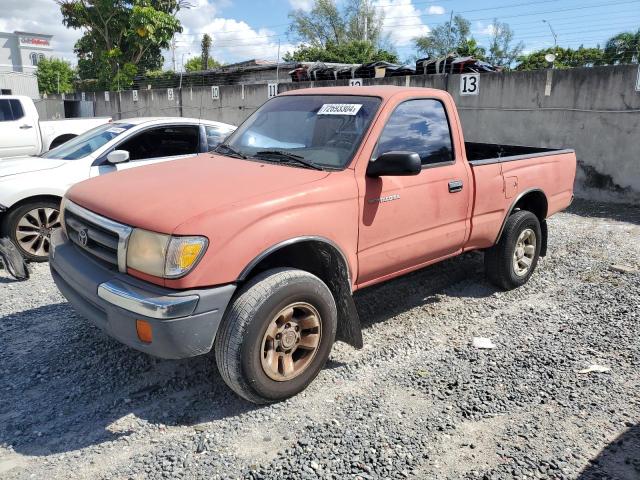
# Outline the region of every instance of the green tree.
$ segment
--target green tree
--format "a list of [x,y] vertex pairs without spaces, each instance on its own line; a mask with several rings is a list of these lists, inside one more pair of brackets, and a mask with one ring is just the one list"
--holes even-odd
[[376,61],[386,61],[392,63],[398,63],[398,56],[393,52],[377,48],[370,42],[362,40],[354,40],[337,44],[330,42],[325,46],[301,46],[293,52],[287,53],[284,57],[284,61],[296,61],[300,62],[305,61],[317,61],[335,63],[366,63]]
[[382,26],[384,18],[382,9],[376,7],[368,0],[347,0],[340,2],[343,7],[339,8],[335,0],[315,0],[313,7],[309,12],[300,9],[291,11],[289,15],[290,20],[289,35],[296,41],[303,45],[323,48],[330,44],[337,45],[348,42],[357,41],[367,41],[374,45],[381,46],[384,39],[382,35]]
[[78,71],[81,79],[97,79],[98,88],[109,89],[125,88],[130,86],[136,74],[160,68],[163,61],[161,50],[168,47],[174,34],[183,30],[175,15],[178,10],[187,5],[184,0],[56,0],[62,12],[63,24],[70,28],[83,30],[83,34],[76,44],[74,50],[78,57]]
[[476,40],[472,38],[469,38],[462,44],[457,47],[456,52],[459,55],[464,57],[468,56],[473,57],[480,60],[485,60],[486,52],[485,48],[479,46]]
[[206,32],[203,36],[201,43],[201,59],[200,66],[206,65],[208,70],[209,61],[214,59],[210,59],[210,54],[209,52],[212,45],[212,39]]
[[606,44],[604,50],[604,55],[609,64],[620,64],[637,63],[640,59],[640,28],[636,33],[630,32],[622,32],[609,39]]
[[441,25],[434,27],[426,36],[414,38],[414,42],[415,46],[419,53],[431,58],[436,58],[445,56],[449,53],[461,51],[467,51],[469,46],[468,41],[471,37],[471,26],[470,22],[460,15],[453,16],[453,22],[448,21]]
[[73,85],[75,73],[69,63],[63,60],[57,59],[45,59],[39,60],[36,74],[38,82],[39,91],[44,94],[61,93],[69,93],[73,92]]
[[[192,57],[185,63],[184,67],[185,71],[189,72],[193,72],[205,70],[202,67],[202,57]],[[222,66],[222,64],[216,60],[209,56],[206,70],[213,69]]]
[[524,48],[524,44],[520,42],[514,45],[513,41],[514,33],[507,23],[499,22],[496,18],[491,27],[492,31],[491,35],[491,39],[487,61],[496,66],[510,67],[521,54]]
[[546,60],[545,56],[549,54],[553,54],[557,57],[553,63],[554,68],[563,69],[567,68],[588,67],[606,64],[605,63],[603,50],[598,47],[592,48],[585,48],[581,46],[577,49],[555,47],[539,50],[526,55],[522,55],[517,59],[518,63],[516,70],[523,71],[545,69],[551,67],[551,63]]

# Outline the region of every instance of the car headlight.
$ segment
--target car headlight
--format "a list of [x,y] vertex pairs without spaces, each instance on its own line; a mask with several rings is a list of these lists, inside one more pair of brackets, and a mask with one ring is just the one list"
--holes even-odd
[[128,241],[127,256],[127,267],[131,268],[146,274],[163,278],[177,278],[185,275],[196,265],[206,250],[208,243],[206,237],[193,236],[176,237],[140,229],[134,229]]

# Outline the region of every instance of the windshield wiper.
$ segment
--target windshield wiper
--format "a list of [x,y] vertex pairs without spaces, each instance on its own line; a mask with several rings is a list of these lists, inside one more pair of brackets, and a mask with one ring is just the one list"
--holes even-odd
[[[246,155],[231,147],[228,144],[222,143],[212,150],[215,152],[222,153],[224,153],[228,155],[230,154],[239,158],[245,159],[249,158]],[[224,152],[219,152],[219,147],[224,147],[222,148],[226,149],[226,153]]]
[[278,150],[262,150],[264,151],[259,151],[254,155],[270,155],[277,156],[288,159],[313,169],[319,170],[323,170],[322,167],[310,161],[299,155],[284,151]]

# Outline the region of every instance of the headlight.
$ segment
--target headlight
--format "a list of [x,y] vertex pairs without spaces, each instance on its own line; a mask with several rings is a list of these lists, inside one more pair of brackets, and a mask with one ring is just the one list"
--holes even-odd
[[134,229],[129,239],[127,251],[127,267],[134,269],[153,276],[165,278],[175,278],[183,276],[191,270],[200,259],[206,250],[208,243],[207,238],[196,236],[174,237],[169,235],[161,234],[139,229]]

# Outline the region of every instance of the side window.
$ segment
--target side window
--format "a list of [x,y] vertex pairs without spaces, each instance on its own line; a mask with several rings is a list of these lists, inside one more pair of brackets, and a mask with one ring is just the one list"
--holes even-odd
[[218,128],[219,127],[207,126],[205,124],[205,129],[207,141],[208,150],[210,151],[214,149],[221,143],[222,143],[231,132],[230,130]]
[[11,121],[13,120],[13,116],[11,108],[10,100],[6,99],[2,99],[4,100],[0,100],[0,122],[3,121]]
[[30,55],[30,58],[32,66],[37,66],[38,62],[38,55],[34,52],[33,51]]
[[391,115],[384,128],[374,154],[374,158],[384,153],[392,151],[407,151],[414,152],[419,154],[423,165],[452,161],[454,157],[450,130],[444,106],[440,101],[430,99],[410,100],[399,105]]
[[152,128],[139,134],[117,146],[116,149],[129,151],[130,156],[130,160],[139,160],[163,157],[193,154],[199,153],[199,126],[162,126],[164,127]]
[[11,99],[13,100],[9,100],[13,116],[13,120],[18,120],[24,117],[24,113],[22,105],[19,100],[15,99]]

